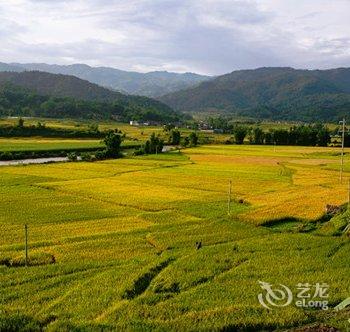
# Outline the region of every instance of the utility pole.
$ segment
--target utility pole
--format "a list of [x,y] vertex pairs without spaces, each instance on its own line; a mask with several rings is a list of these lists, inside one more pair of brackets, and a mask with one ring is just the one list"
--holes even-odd
[[340,176],[340,181],[342,184],[343,177],[344,159],[344,155],[345,137],[345,127],[346,121],[344,117],[343,120],[338,123],[342,124],[342,144],[341,159]]
[[24,225],[25,235],[25,266],[28,266],[28,228],[27,224]]
[[229,216],[230,214],[231,198],[232,185],[232,181],[230,180],[229,180],[228,196],[228,210],[227,212]]

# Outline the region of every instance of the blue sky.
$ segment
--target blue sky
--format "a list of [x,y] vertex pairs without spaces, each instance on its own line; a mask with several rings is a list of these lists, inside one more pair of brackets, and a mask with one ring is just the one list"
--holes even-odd
[[298,68],[317,68],[350,67],[350,0],[289,0],[236,0],[78,0],[0,0],[0,62],[41,62],[63,64],[84,63],[95,66],[109,66],[125,70],[143,71],[164,70],[179,72],[188,71],[214,75],[230,72],[234,70],[254,68],[264,66],[290,66]]

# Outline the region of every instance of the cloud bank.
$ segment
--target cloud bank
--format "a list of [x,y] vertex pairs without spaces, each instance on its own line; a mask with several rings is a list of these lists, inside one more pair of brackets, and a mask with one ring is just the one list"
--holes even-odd
[[180,72],[189,71],[215,75],[237,70],[265,66],[290,66],[300,68],[327,68],[345,66],[350,66],[350,25],[349,21],[350,1],[344,0],[296,0],[292,1],[274,0],[130,0],[18,0],[6,1],[0,0],[0,62],[42,62],[63,64],[78,63],[86,63],[95,66],[111,66],[119,69],[141,71],[164,70]]

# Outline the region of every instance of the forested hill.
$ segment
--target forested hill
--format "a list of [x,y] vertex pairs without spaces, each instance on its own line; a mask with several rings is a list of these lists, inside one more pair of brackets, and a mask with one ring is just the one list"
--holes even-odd
[[126,121],[133,119],[138,120],[150,120],[162,122],[175,121],[183,117],[179,113],[175,112],[168,106],[156,100],[147,97],[131,96],[118,93],[69,75],[59,75],[35,71],[31,72],[0,72],[0,115],[30,115],[74,117],[89,117],[97,118],[116,117]]
[[218,111],[235,115],[276,120],[327,121],[336,121],[342,117],[350,114],[350,68],[344,68],[325,70],[297,70],[290,68],[261,68],[254,70],[235,71],[207,82],[202,83],[196,87],[161,97],[160,100],[177,110],[192,112]]

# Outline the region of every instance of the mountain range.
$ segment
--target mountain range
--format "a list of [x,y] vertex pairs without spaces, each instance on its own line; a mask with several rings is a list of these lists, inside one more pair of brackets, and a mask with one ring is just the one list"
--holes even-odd
[[[257,119],[286,120],[311,122],[320,121],[337,121],[350,114],[350,68],[343,68],[324,70],[299,70],[287,67],[269,67],[250,70],[240,70],[224,75],[210,78],[194,74],[178,74],[162,72],[155,72],[146,74],[126,72],[115,69],[101,67],[95,68],[84,65],[63,66],[40,64],[8,64],[0,63],[0,81],[9,81],[13,84],[32,90],[41,95],[48,95],[58,97],[70,97],[78,100],[103,101],[116,101],[129,105],[156,110],[160,112],[170,112],[175,111],[193,114],[223,114],[233,117],[241,117]],[[156,86],[160,88],[157,93],[168,91],[169,87],[169,77],[188,78],[192,85],[183,89],[160,96],[156,100],[151,98],[121,93],[101,86],[109,86],[113,83],[112,77],[124,77],[124,83],[129,80],[130,85],[141,87],[139,93],[145,95],[149,92],[141,93],[145,86],[145,77],[153,77]],[[41,70],[56,72],[67,71],[76,75],[51,74]],[[87,80],[80,79],[76,76],[85,76]],[[94,80],[101,84],[90,83]],[[34,69],[40,69],[40,71],[28,71]]]
[[277,67],[275,68],[261,68],[253,70],[242,70],[233,72],[202,83],[197,86],[163,96],[159,99],[176,110],[191,113],[219,112],[226,114],[263,119],[283,120],[318,121],[336,121],[350,114],[350,68],[344,68],[325,70],[298,70],[291,68]]
[[42,63],[26,63],[28,64],[14,63],[8,64],[4,63],[0,63],[0,71],[12,71],[16,72],[29,71],[39,71],[57,74],[72,75],[107,88],[121,92],[125,94],[140,95],[151,97],[156,97],[194,86],[211,78],[210,77],[191,73],[185,73],[181,74],[164,71],[158,71],[143,73],[129,71],[125,71],[109,67],[93,67],[83,64],[61,65],[53,65]]

